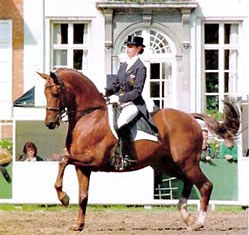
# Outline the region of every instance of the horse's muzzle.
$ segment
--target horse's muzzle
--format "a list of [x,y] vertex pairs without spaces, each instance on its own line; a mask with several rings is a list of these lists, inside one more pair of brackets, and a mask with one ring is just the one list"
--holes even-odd
[[50,129],[54,129],[56,127],[56,123],[54,122],[46,122],[46,126]]
[[45,120],[45,125],[50,129],[55,129],[55,127],[60,125],[60,121],[61,119],[59,115],[54,116],[56,117],[46,117]]

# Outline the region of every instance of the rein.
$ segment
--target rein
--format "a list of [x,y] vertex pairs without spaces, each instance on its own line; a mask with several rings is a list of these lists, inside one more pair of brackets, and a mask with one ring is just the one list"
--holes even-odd
[[46,107],[46,110],[49,111],[55,111],[59,112],[60,110],[60,108],[50,107]]
[[50,111],[59,112],[59,117],[61,121],[64,116],[65,118],[65,115],[67,115],[80,112],[80,117],[82,117],[95,111],[101,109],[106,108],[106,105],[104,105],[102,106],[90,107],[90,108],[83,110],[74,110],[66,111],[65,107],[61,112],[60,108],[50,107],[46,107],[46,110]]
[[84,110],[76,110],[78,111],[74,110],[71,110],[66,112],[66,114],[78,113],[78,112],[82,113],[79,115],[82,117],[95,111],[101,109],[106,108],[106,105],[101,106],[91,107]]

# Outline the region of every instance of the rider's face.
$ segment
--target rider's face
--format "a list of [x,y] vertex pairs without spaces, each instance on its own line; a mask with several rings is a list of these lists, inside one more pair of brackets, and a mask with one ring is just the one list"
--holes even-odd
[[126,51],[129,58],[133,58],[135,56],[139,54],[140,49],[141,48],[134,45],[128,44],[127,46],[127,50]]

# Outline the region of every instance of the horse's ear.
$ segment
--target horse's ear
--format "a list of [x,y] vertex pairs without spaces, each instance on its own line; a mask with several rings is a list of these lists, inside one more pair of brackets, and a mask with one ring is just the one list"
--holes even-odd
[[60,81],[56,74],[54,72],[50,72],[50,76],[54,81],[55,84],[60,84]]
[[38,75],[41,75],[39,76],[46,80],[50,77],[50,76],[44,73],[41,73],[37,72]]

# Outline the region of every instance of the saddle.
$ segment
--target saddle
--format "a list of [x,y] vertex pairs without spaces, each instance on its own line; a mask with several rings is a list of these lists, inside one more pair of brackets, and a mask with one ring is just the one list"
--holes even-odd
[[111,165],[115,167],[116,170],[123,170],[131,167],[135,165],[136,161],[136,154],[134,148],[133,142],[138,139],[148,139],[154,141],[158,141],[157,137],[157,133],[152,129],[146,120],[142,115],[138,115],[135,119],[123,128],[118,131],[117,123],[121,110],[120,106],[116,104],[112,104],[113,118],[113,125],[114,129],[117,134],[119,139],[120,139],[117,143],[115,147],[115,151],[111,159]]
[[[148,140],[156,142],[158,142],[158,133],[155,132],[151,127],[146,120],[142,115],[138,115],[133,121],[128,124],[130,129],[131,135],[133,141],[140,140]],[[112,131],[115,137],[118,138],[117,131],[118,133],[117,121],[121,112],[121,107],[117,104],[108,104],[108,110],[109,124]]]

